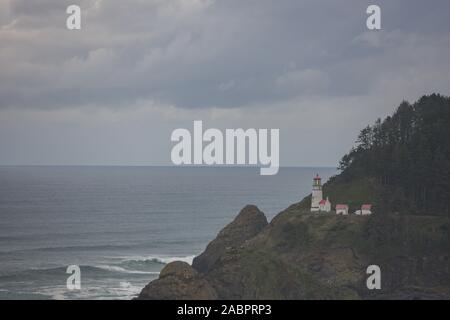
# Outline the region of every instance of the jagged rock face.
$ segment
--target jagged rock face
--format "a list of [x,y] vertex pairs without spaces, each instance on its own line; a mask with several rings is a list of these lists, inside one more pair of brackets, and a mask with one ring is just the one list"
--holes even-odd
[[248,240],[252,238],[259,233],[262,229],[268,225],[267,219],[264,214],[254,205],[248,205],[243,208],[235,219],[223,229],[220,232],[214,240],[210,242],[204,252],[194,259],[192,264],[193,268],[203,273],[207,273],[227,250],[231,250],[244,244]]
[[227,252],[232,252],[243,245],[246,241],[252,238],[256,235],[268,225],[265,215],[254,205],[248,205],[243,208],[235,219],[223,229],[222,229],[218,235],[207,247],[203,253],[194,259],[192,268],[189,264],[182,262],[174,262],[170,263],[162,270],[158,279],[149,283],[142,291],[137,299],[215,299],[219,297],[214,289],[211,285],[206,275]]
[[140,293],[138,299],[156,300],[159,299],[177,299],[175,300],[190,299],[207,300],[216,299],[217,295],[215,291],[206,280],[204,280],[188,263],[177,261],[167,264],[162,270],[158,279],[149,283]]

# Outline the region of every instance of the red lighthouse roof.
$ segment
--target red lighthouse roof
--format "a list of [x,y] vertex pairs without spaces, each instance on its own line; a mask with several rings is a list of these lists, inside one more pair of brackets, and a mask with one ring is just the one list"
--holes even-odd
[[317,173],[314,179],[315,180],[321,180],[321,178]]

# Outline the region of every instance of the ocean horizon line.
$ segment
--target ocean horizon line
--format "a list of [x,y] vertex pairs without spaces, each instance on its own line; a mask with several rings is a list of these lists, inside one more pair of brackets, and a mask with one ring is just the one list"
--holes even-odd
[[[0,164],[0,167],[142,167],[165,168],[259,168],[262,166],[248,165],[243,165],[245,166],[237,165],[175,165],[136,165],[102,164]],[[325,169],[336,168],[337,170],[336,166],[293,166],[289,165],[287,166],[281,166],[278,168],[323,168]]]

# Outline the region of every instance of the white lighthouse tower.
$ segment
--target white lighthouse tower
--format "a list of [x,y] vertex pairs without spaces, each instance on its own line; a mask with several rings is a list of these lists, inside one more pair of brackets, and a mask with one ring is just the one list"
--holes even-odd
[[316,212],[320,210],[320,202],[322,201],[323,197],[321,181],[320,177],[317,173],[313,180],[312,196],[311,201],[311,212]]

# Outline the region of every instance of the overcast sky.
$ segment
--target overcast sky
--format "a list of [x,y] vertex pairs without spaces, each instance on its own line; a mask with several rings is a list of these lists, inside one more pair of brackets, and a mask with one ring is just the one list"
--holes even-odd
[[[423,1],[299,0],[84,0],[0,0],[0,164],[170,165],[170,134],[174,128],[192,128],[192,120],[203,120],[205,127],[230,128],[280,128],[280,160],[282,165],[301,166],[336,166],[341,156],[349,150],[361,128],[391,113],[404,98],[412,102],[422,95],[437,92],[450,95],[450,2],[446,0]],[[82,7],[82,31],[66,30],[66,7],[76,3]],[[366,27],[366,9],[369,4],[379,4],[382,11],[382,31],[369,31]]]

